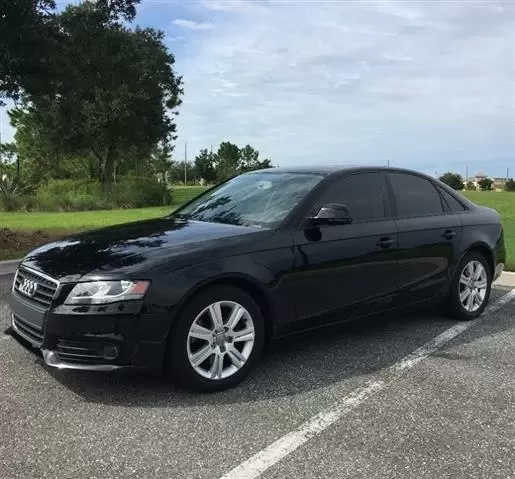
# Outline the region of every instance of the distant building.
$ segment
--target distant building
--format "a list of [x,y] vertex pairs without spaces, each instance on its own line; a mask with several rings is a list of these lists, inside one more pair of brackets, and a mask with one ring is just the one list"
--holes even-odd
[[504,186],[508,178],[502,177],[496,177],[492,178],[493,182],[492,187],[495,191],[502,191],[504,190]]
[[[489,178],[493,181],[492,185],[492,189],[496,191],[504,191],[504,186],[508,178],[502,177],[495,177],[493,178]],[[479,185],[479,181],[489,177],[483,172],[478,172],[473,178],[469,178],[468,181],[473,183],[476,189],[480,189]],[[466,184],[467,180],[465,183]]]

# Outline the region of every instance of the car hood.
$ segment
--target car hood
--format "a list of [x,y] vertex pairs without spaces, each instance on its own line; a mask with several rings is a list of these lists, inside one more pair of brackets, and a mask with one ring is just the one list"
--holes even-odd
[[237,226],[217,223],[210,223],[178,220],[170,218],[159,218],[109,227],[72,236],[42,246],[32,251],[23,260],[24,265],[43,272],[63,282],[73,281],[85,275],[91,276],[130,275],[143,270],[165,265],[169,268],[175,269],[191,263],[191,255],[203,251],[214,250],[224,254],[222,250],[251,240],[254,235],[270,234],[270,231],[252,227]]

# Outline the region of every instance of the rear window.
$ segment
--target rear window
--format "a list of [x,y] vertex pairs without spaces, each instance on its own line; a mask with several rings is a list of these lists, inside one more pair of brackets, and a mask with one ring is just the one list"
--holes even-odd
[[429,180],[415,175],[404,173],[389,173],[388,175],[393,191],[396,203],[397,213],[399,217],[411,217],[442,214],[443,210],[441,198],[437,190]]
[[444,199],[444,200],[450,211],[464,211],[465,207],[452,195],[445,190],[441,188],[439,188],[440,191]]

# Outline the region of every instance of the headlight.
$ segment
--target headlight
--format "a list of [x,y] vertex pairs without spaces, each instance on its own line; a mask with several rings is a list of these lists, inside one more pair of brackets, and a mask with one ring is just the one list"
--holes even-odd
[[138,300],[143,298],[151,282],[147,281],[122,281],[99,281],[80,283],[75,286],[69,294],[65,302],[67,305],[80,304],[84,305],[95,304],[105,304],[130,300]]

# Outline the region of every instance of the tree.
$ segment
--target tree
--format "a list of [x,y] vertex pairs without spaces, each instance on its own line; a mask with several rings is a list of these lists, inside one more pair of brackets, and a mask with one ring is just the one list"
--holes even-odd
[[175,161],[169,173],[169,181],[172,183],[183,183],[186,176],[187,183],[194,182],[198,176],[194,162],[188,161],[186,163],[186,168],[184,161]]
[[507,180],[504,186],[504,190],[510,192],[511,192],[515,191],[515,182],[512,178]]
[[5,143],[0,145],[0,180],[3,180],[5,175],[12,178],[16,177],[17,165],[17,151],[15,143]]
[[237,174],[260,169],[271,168],[273,165],[269,159],[259,160],[259,152],[250,145],[240,148],[236,145],[227,141],[221,143],[214,158],[216,174],[217,180],[222,181]]
[[161,142],[155,146],[152,152],[151,157],[151,164],[153,172],[158,176],[160,182],[167,183],[169,173],[175,163],[172,158],[172,154],[174,147],[171,145]]
[[175,138],[174,116],[182,93],[182,80],[173,71],[175,59],[163,43],[164,33],[151,29],[130,29],[123,25],[117,15],[136,1],[106,1],[68,6],[56,19],[61,37],[51,59],[53,73],[46,94],[26,94],[25,111],[36,124],[40,134],[65,155],[93,155],[97,163],[96,169],[104,191],[109,192],[114,179],[117,164],[123,161],[125,152],[136,149],[149,152],[159,141],[169,141]]
[[196,171],[200,178],[201,178],[208,183],[212,183],[216,182],[217,177],[216,168],[216,155],[206,149],[202,149],[199,153],[195,158],[194,163]]
[[262,169],[271,168],[272,164],[270,160],[266,159],[262,161],[259,160],[259,152],[249,145],[247,145],[242,149],[240,151],[240,172],[245,172],[257,170]]
[[16,158],[17,152],[17,148],[15,143],[4,143],[0,145],[0,169],[4,165],[10,164],[14,162]]
[[446,173],[439,177],[439,180],[446,184],[455,190],[462,190],[464,186],[463,183],[463,179],[460,174],[449,172]]
[[45,129],[31,113],[23,107],[9,111],[11,123],[16,129],[15,138],[15,147],[23,181],[32,185],[37,186],[51,179],[73,179],[71,178],[98,180],[99,175],[96,158],[88,151],[66,154],[62,145],[57,139],[48,136]]
[[55,22],[55,2],[51,0],[5,0],[0,5],[0,29],[1,33],[0,52],[0,96],[18,99],[22,90],[28,90],[32,92],[39,92],[46,84],[51,73],[48,67],[50,53],[55,43],[58,33]]
[[[67,35],[59,29],[59,16],[55,13],[56,4],[55,0],[1,0],[0,5],[0,30],[1,34],[0,51],[0,97],[6,97],[18,100],[22,94],[37,95],[44,95],[52,90],[52,84],[55,80],[55,74],[53,61],[59,53],[59,43]],[[119,17],[129,21],[135,18],[136,11],[135,7],[141,0],[97,0],[92,7],[108,19],[115,20]]]
[[466,189],[470,191],[472,191],[476,190],[476,187],[472,181],[468,181],[466,184]]
[[240,161],[240,150],[237,145],[227,141],[221,143],[216,154],[216,168],[217,178],[219,181],[223,181],[237,174]]
[[492,180],[488,178],[485,178],[478,181],[479,188],[480,186],[481,191],[487,191],[492,190],[492,188],[493,180]]

